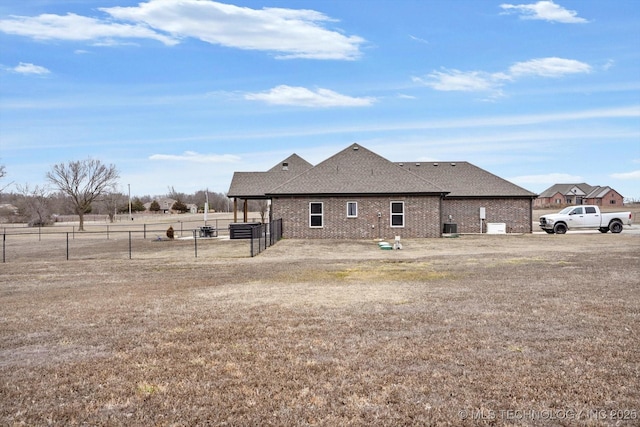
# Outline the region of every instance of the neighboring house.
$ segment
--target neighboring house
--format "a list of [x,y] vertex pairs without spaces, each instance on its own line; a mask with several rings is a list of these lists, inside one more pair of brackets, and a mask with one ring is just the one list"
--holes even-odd
[[[172,207],[176,201],[176,200],[169,198],[159,198],[154,200],[159,204],[160,210],[161,211],[158,212],[167,214],[168,213],[172,213]],[[151,204],[151,202],[149,202],[144,204],[145,210],[149,211]]]
[[575,184],[556,184],[543,191],[534,202],[534,206],[539,208],[555,206],[589,204],[601,206],[623,206],[623,196],[608,186],[591,186],[585,183],[577,183]]
[[19,208],[11,204],[0,204],[0,213],[5,213],[9,214],[16,215],[19,213]]
[[[237,199],[271,199],[271,218],[282,218],[285,238],[338,238],[349,239],[392,238],[397,235],[406,238],[442,236],[445,223],[456,223],[458,233],[477,233],[485,230],[485,223],[495,222],[506,223],[508,232],[532,232],[532,204],[536,195],[467,162],[394,163],[359,145],[354,144],[315,166],[294,155],[267,172],[235,172],[228,194],[237,206]],[[481,211],[486,212],[484,221],[480,216]]]

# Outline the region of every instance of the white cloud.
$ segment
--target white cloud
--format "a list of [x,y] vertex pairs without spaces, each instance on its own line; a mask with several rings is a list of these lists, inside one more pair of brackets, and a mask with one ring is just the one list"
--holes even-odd
[[550,0],[548,1],[538,1],[537,3],[517,5],[509,4],[503,4],[499,6],[507,13],[515,12],[520,14],[520,19],[543,20],[552,22],[567,23],[586,23],[589,21],[578,16],[577,12],[572,10],[568,10]]
[[314,91],[303,87],[294,87],[285,85],[281,85],[265,92],[245,94],[245,99],[252,100],[263,101],[269,104],[276,105],[286,105],[312,107],[354,107],[367,106],[371,105],[375,102],[375,98],[359,98],[343,95],[328,89],[324,89],[320,88]]
[[278,58],[302,58],[351,60],[360,57],[360,46],[365,40],[357,36],[348,36],[325,27],[334,19],[314,10],[274,8],[254,9],[221,3],[210,0],[184,0],[178,1],[150,0],[131,7],[114,7],[97,9],[109,15],[109,19],[100,19],[72,14],[63,15],[45,14],[34,17],[14,16],[0,21],[0,31],[43,40],[51,39],[56,40],[91,41],[109,45],[120,44],[115,40],[137,38],[158,40],[166,45],[175,45],[188,36],[212,44],[242,49],[275,52]]
[[234,155],[226,154],[221,155],[215,154],[202,154],[192,151],[185,151],[184,153],[179,155],[163,154],[154,154],[149,157],[150,160],[171,161],[202,163],[234,163],[240,161],[240,157]]
[[409,34],[410,39],[411,39],[420,43],[427,44],[429,44],[428,40],[416,36],[410,35]]
[[13,68],[12,71],[22,74],[32,74],[43,75],[51,73],[47,68],[29,63],[20,62],[19,65]]
[[615,61],[611,59],[609,59],[602,67],[602,68],[604,71],[608,71],[610,69],[615,65]]
[[516,63],[509,68],[510,75],[514,77],[526,76],[531,75],[545,77],[561,77],[567,74],[584,73],[589,73],[591,70],[591,66],[585,63],[576,60],[552,57],[542,58]]
[[312,10],[273,8],[253,9],[211,1],[193,0],[184,0],[177,2],[152,0],[134,7],[117,7],[100,9],[115,18],[144,24],[178,37],[193,37],[208,43],[249,50],[261,50],[278,52],[278,58],[349,59],[355,59],[360,55],[359,46],[365,40],[356,36],[345,36],[339,32],[326,29],[321,25],[334,20],[321,13]]
[[167,45],[174,45],[178,43],[176,39],[158,33],[143,25],[120,24],[108,21],[101,21],[97,19],[70,13],[66,15],[43,14],[35,17],[12,16],[8,19],[0,20],[0,31],[11,34],[29,37],[38,40],[57,40],[78,41],[109,40],[115,38],[136,38],[155,39]]
[[412,77],[414,82],[428,86],[440,91],[492,92],[497,96],[502,96],[501,89],[505,83],[515,81],[519,78],[534,76],[558,78],[568,74],[583,73],[588,73],[592,70],[590,65],[576,60],[553,57],[548,57],[515,63],[505,72],[490,73],[482,71],[462,71],[454,69],[443,69],[443,71],[434,71],[425,77]]
[[510,178],[508,180],[517,184],[545,184],[568,183],[576,183],[583,182],[584,178],[581,176],[562,173],[548,173],[550,174],[534,175],[529,175]]
[[412,78],[414,82],[421,83],[425,85],[441,91],[484,91],[495,90],[498,86],[497,81],[488,73],[477,71],[471,71],[465,72],[454,69],[444,69],[444,71],[435,71],[427,75],[427,79],[416,77]]
[[640,180],[640,170],[635,170],[637,171],[633,171],[625,173],[618,173],[610,174],[611,178],[623,180]]

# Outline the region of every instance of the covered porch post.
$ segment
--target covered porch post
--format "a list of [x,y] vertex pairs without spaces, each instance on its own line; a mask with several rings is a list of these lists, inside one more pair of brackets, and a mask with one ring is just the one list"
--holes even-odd
[[237,198],[234,197],[233,200],[233,222],[236,223],[237,223]]

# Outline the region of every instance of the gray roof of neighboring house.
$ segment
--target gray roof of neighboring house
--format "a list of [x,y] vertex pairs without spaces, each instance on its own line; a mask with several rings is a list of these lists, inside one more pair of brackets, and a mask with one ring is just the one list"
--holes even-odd
[[614,191],[611,187],[607,186],[601,187],[603,186],[594,186],[590,192],[584,197],[589,198],[602,198],[608,193],[611,191]]
[[448,191],[422,177],[407,170],[357,144],[353,144],[338,153],[279,186],[267,192],[271,195],[316,195],[379,194],[442,194]]
[[571,190],[577,187],[580,191],[586,195],[592,191],[593,187],[585,183],[562,183],[560,184],[556,184],[543,191],[538,197],[543,198],[553,197],[555,194],[559,193],[563,195],[575,195]]
[[233,176],[228,195],[228,197],[254,198],[265,198],[265,194],[270,190],[313,167],[313,165],[296,154],[292,154],[291,156],[279,163],[266,172],[235,172]]
[[446,197],[536,197],[536,194],[529,191],[468,162],[404,162],[398,163],[402,167],[443,188],[449,192]]

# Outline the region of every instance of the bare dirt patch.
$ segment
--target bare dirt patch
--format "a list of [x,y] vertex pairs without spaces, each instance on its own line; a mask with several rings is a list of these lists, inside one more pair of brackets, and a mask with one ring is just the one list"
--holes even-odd
[[204,240],[195,259],[190,242],[141,242],[133,259],[123,256],[120,248],[106,254],[104,245],[87,238],[73,260],[46,258],[43,246],[12,244],[12,260],[0,266],[0,425],[477,425],[638,425],[640,421],[640,237],[633,235],[596,234],[479,236],[405,241],[402,251],[382,251],[371,241],[352,242],[283,240],[256,258],[248,258],[247,241]]

